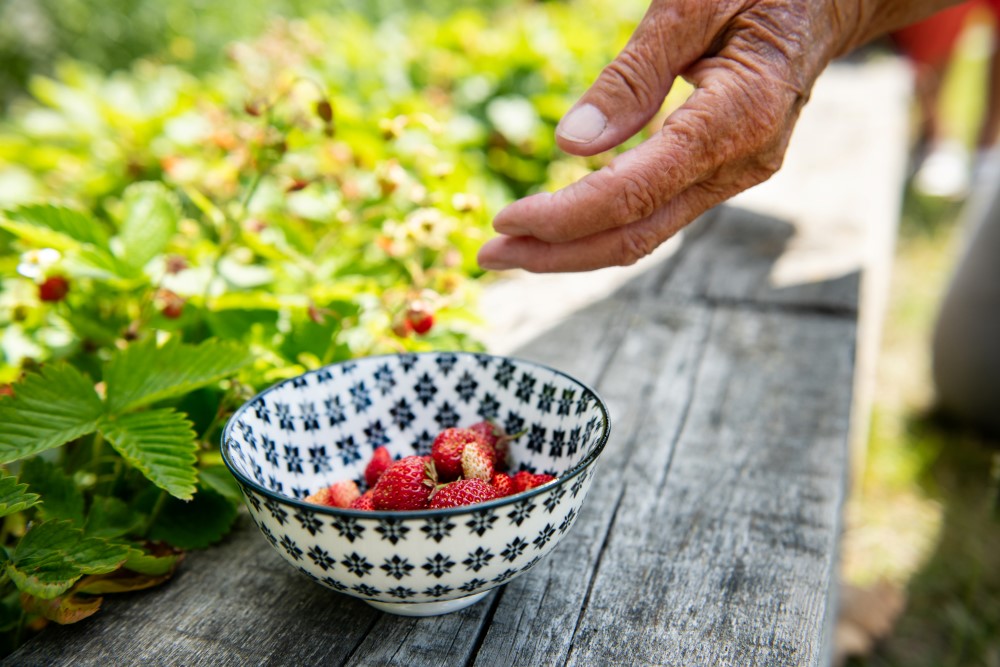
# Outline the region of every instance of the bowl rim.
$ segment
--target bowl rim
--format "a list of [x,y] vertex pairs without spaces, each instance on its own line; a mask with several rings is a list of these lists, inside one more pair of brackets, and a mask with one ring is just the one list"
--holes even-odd
[[[565,372],[543,363],[514,356],[469,351],[436,350],[430,351],[367,355],[324,365],[274,383],[240,405],[229,418],[220,436],[220,450],[224,463],[239,484],[278,502],[325,515],[382,520],[395,518],[416,519],[460,515],[515,504],[546,492],[557,486],[561,486],[582,473],[596,461],[606,445],[610,434],[611,426],[608,407],[602,396],[588,384]],[[253,402],[278,389],[296,378],[317,373],[323,370],[361,361],[394,358],[406,355],[420,357],[437,356],[448,354],[510,360],[517,364],[543,369],[564,377],[588,391],[595,400],[601,414],[602,435],[590,452],[579,462],[552,482],[518,493],[482,503],[449,508],[418,510],[364,510],[334,507],[312,503],[276,492],[245,476],[232,462],[226,443],[236,423],[235,416]]]

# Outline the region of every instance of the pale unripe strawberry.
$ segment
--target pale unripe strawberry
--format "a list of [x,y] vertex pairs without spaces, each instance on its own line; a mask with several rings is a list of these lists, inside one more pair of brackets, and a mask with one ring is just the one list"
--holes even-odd
[[467,479],[479,479],[489,483],[494,477],[494,454],[491,446],[479,441],[474,441],[465,446],[461,454],[462,476]]

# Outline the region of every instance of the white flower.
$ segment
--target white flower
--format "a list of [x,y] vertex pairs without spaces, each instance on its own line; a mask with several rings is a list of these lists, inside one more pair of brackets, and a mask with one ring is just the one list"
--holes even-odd
[[48,269],[61,259],[61,253],[53,248],[41,248],[43,249],[31,250],[26,252],[21,255],[20,262],[17,267],[17,272],[21,275],[27,278],[36,280],[44,276]]

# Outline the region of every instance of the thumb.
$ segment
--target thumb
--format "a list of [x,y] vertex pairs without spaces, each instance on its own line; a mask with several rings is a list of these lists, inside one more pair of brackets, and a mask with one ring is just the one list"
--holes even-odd
[[[594,155],[620,144],[642,129],[659,110],[677,75],[682,72],[708,49],[718,29],[716,3],[703,0],[659,1],[652,4],[629,41],[613,62],[605,67],[596,81],[562,119],[556,129],[556,140],[562,150],[575,155]],[[692,26],[701,26],[693,35]]]

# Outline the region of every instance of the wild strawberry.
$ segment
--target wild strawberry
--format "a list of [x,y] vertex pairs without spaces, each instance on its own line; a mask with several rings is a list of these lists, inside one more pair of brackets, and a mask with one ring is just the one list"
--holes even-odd
[[354,501],[360,498],[361,494],[357,484],[354,480],[346,480],[333,483],[328,487],[329,497],[329,504],[334,507],[345,508],[350,507]]
[[493,448],[494,452],[494,465],[496,469],[506,469],[508,463],[509,443],[513,438],[507,435],[503,429],[497,425],[489,421],[481,421],[469,427],[469,429],[479,434],[481,439]]
[[160,311],[166,319],[175,320],[184,314],[184,306],[186,299],[175,292],[167,289],[157,290],[156,297],[161,304]]
[[356,509],[368,511],[374,511],[375,509],[373,499],[374,489],[370,489],[361,495],[350,504],[350,509]]
[[414,306],[407,310],[405,321],[407,327],[416,334],[421,335],[428,333],[434,325],[434,315],[426,307],[420,306],[421,307]]
[[379,510],[412,510],[427,509],[429,501],[429,497],[436,484],[436,477],[433,463],[426,461],[421,456],[407,456],[391,464],[382,474],[375,486],[372,498],[374,507]]
[[523,469],[513,476],[513,485],[515,493],[519,493],[542,485],[556,479],[554,476],[545,474],[535,474]]
[[64,299],[69,290],[69,280],[63,276],[57,275],[53,275],[45,279],[38,287],[38,294],[41,301],[46,302],[58,302]]
[[513,478],[509,475],[503,472],[494,473],[491,483],[497,493],[498,497],[503,497],[511,495],[514,493],[514,489]]
[[430,502],[429,509],[436,509],[469,505],[493,500],[499,497],[495,489],[481,479],[460,479],[439,487]]
[[432,444],[431,453],[439,477],[445,481],[457,479],[462,473],[462,452],[467,444],[480,441],[477,434],[467,429],[461,428],[448,428],[439,433]]
[[492,448],[488,445],[478,440],[465,445],[461,456],[462,476],[467,479],[480,479],[488,483],[492,480],[494,473],[494,454]]
[[330,493],[328,487],[323,487],[315,492],[306,496],[304,499],[305,502],[321,505],[330,506],[329,497]]
[[392,462],[392,457],[388,450],[384,445],[376,448],[371,459],[367,465],[365,471],[365,479],[369,489],[373,489],[381,475],[389,466]]

